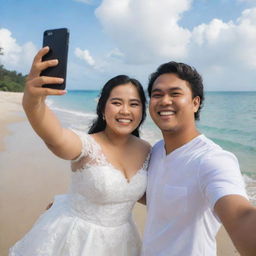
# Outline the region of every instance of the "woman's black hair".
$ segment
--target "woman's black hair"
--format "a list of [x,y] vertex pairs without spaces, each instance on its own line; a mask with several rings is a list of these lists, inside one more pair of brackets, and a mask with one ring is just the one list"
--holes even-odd
[[137,90],[138,91],[142,106],[142,117],[141,121],[138,126],[132,133],[134,135],[138,137],[139,137],[139,129],[141,125],[144,121],[146,117],[146,99],[143,87],[142,86],[139,81],[133,78],[131,78],[125,75],[119,75],[109,80],[104,86],[101,91],[97,106],[96,113],[97,111],[97,117],[93,122],[90,128],[88,133],[91,134],[103,131],[106,127],[106,122],[103,118],[103,114],[105,110],[106,103],[109,97],[112,90],[116,87],[120,85],[129,84],[127,83],[132,83]]

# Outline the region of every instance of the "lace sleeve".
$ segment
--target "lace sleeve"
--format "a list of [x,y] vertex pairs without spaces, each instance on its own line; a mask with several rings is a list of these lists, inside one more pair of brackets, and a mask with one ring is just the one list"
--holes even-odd
[[71,160],[72,163],[75,163],[80,161],[82,157],[86,156],[87,154],[87,152],[86,151],[88,142],[85,141],[87,141],[86,139],[86,135],[88,135],[82,132],[77,130],[71,129],[76,135],[78,135],[82,143],[82,147],[80,155],[75,159]]
[[74,133],[78,135],[82,143],[82,147],[80,155],[75,159],[71,160],[71,167],[72,171],[76,171],[80,169],[83,169],[84,165],[91,159],[92,152],[94,151],[93,148],[92,141],[91,143],[90,137],[88,134],[77,130],[71,129]]
[[82,147],[80,155],[75,159],[71,161],[71,167],[72,171],[75,171],[80,169],[84,169],[84,166],[88,164],[99,165],[99,164],[103,164],[107,163],[101,151],[100,147],[89,134],[79,131],[72,129],[73,132],[78,135],[82,143]]
[[148,168],[149,163],[150,161],[151,151],[150,151],[147,156],[143,164],[142,168],[145,170],[149,169]]

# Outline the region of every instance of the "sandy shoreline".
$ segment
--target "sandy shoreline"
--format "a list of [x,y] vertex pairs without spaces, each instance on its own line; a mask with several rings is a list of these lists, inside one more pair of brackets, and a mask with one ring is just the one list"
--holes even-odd
[[[22,93],[12,93],[0,92],[0,209],[0,256],[7,256],[8,248],[12,245],[27,232],[51,200],[55,194],[61,194],[66,193],[70,178],[69,161],[64,161],[59,159],[49,152],[43,142],[38,138],[29,125],[22,110],[21,103]],[[223,228],[217,237],[218,243],[218,256],[229,256],[238,255],[226,233]],[[135,219],[142,233],[144,228],[146,213],[146,208],[141,205],[136,205],[134,212]]]
[[4,136],[8,135],[9,132],[7,128],[8,123],[16,122],[20,121],[25,120],[25,116],[21,115],[22,111],[21,102],[23,93],[4,92],[0,91],[0,143],[0,151],[4,151],[5,147],[3,142]]

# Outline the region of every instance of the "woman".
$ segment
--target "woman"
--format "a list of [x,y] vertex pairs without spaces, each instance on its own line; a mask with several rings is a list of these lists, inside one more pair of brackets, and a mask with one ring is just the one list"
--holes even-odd
[[53,206],[43,214],[28,233],[10,249],[10,256],[51,256],[90,256],[94,255],[101,256],[135,256],[140,254],[140,237],[132,219],[132,209],[136,201],[142,197],[146,188],[146,168],[150,148],[149,144],[139,138],[139,128],[146,116],[145,104],[146,100],[143,89],[139,82],[126,76],[117,76],[106,83],[102,91],[97,108],[97,117],[90,129],[88,134],[63,128],[54,114],[45,104],[45,98],[49,95],[63,95],[65,91],[43,88],[41,84],[63,83],[62,78],[40,77],[41,71],[51,66],[57,65],[57,60],[46,61],[42,62],[42,58],[50,49],[46,47],[39,51],[34,60],[25,88],[23,100],[23,107],[33,128],[54,154],[62,158],[71,160],[72,174],[72,180],[68,194],[56,196]]

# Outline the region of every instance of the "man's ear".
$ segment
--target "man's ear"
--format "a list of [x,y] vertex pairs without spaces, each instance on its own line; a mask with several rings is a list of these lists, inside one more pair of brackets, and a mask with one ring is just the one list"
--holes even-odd
[[201,101],[199,96],[197,96],[193,98],[194,112],[195,113],[198,111],[200,104]]

